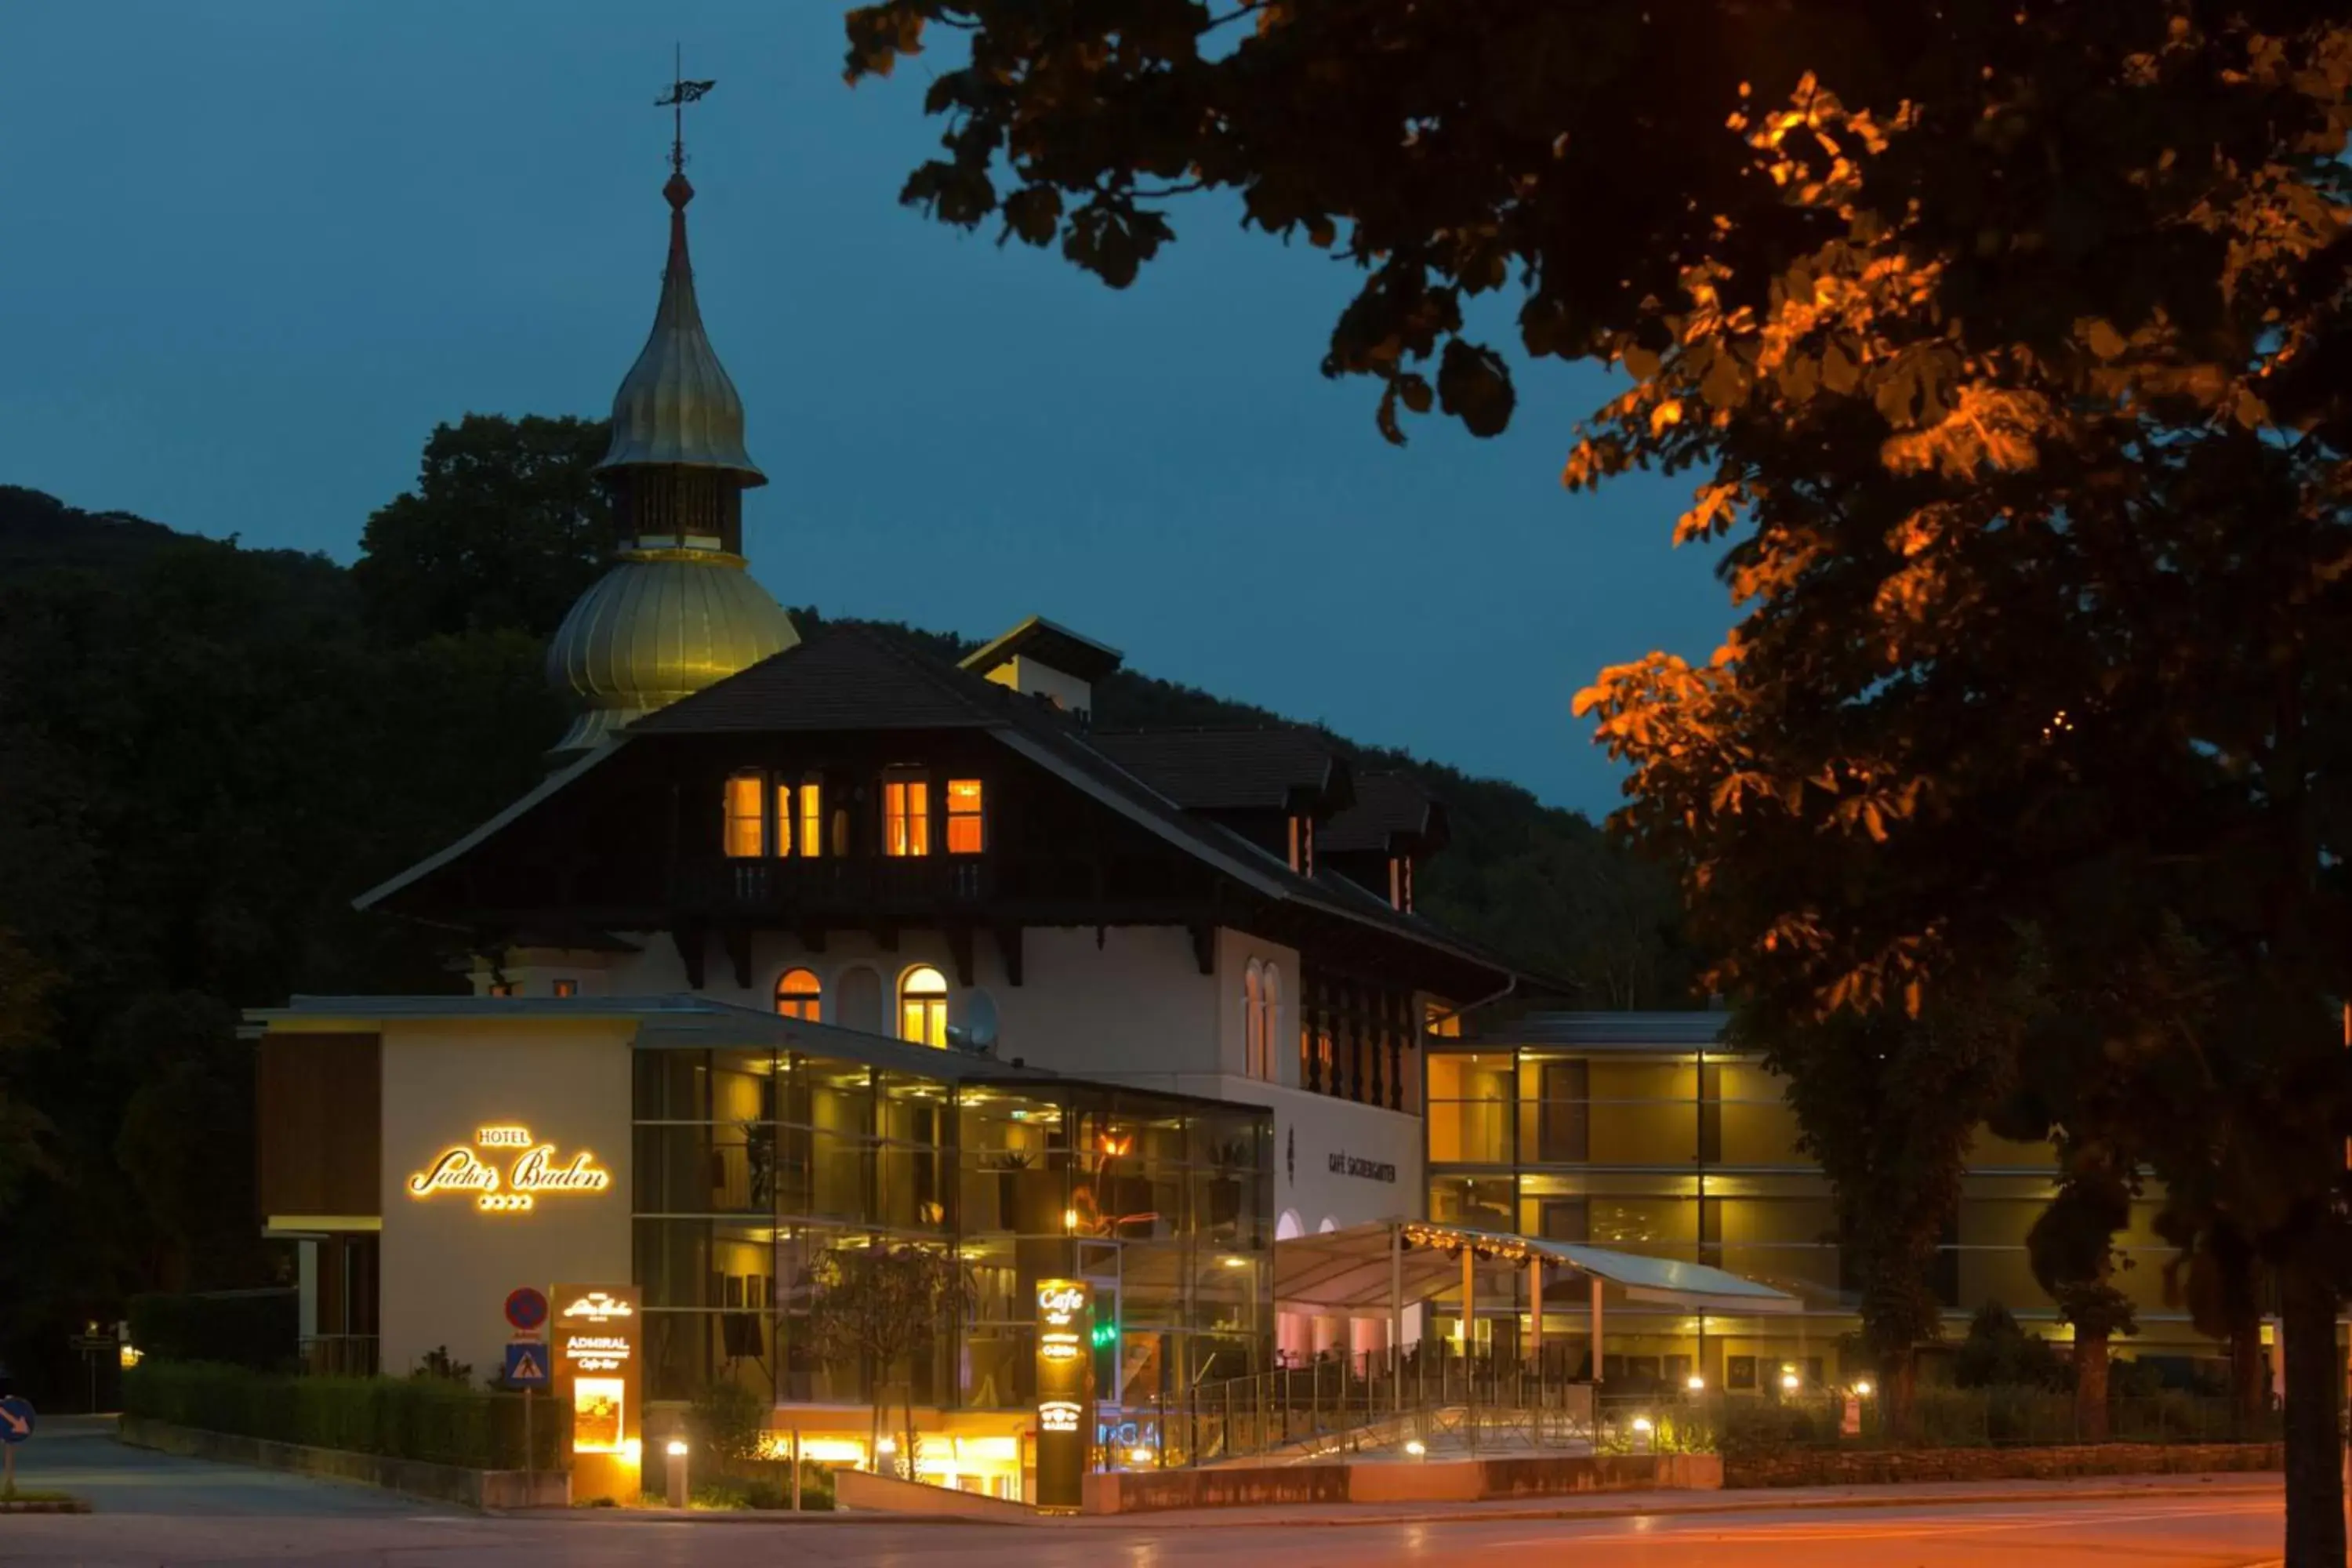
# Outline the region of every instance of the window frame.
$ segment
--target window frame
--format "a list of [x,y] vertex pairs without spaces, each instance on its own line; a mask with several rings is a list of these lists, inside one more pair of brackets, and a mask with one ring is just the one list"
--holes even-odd
[[929,779],[927,772],[917,770],[895,770],[883,775],[882,851],[886,858],[929,858],[931,855]]
[[[766,858],[772,837],[768,818],[772,806],[767,771],[756,768],[737,768],[729,773],[722,784],[721,817],[721,850],[726,859],[748,860]],[[739,809],[739,785],[751,785],[751,798],[755,804],[754,810],[747,815]],[[738,827],[748,822],[752,837],[752,848],[739,848]]]
[[[987,782],[979,776],[950,777],[945,781],[941,797],[941,847],[948,856],[972,856],[985,854],[988,843],[986,818]],[[975,841],[970,848],[958,847],[956,841],[956,827],[962,822],[971,823]],[[956,791],[961,786],[970,786],[973,805],[970,811],[958,811]]]
[[[824,1024],[824,987],[822,980],[815,971],[803,964],[793,964],[784,969],[778,976],[771,993],[772,1005],[777,1016],[812,1023]],[[805,975],[809,989],[787,992],[788,984]],[[791,1010],[787,1007],[810,1009],[806,1011]]]
[[[946,1047],[946,1011],[950,987],[945,973],[930,963],[909,965],[900,975],[895,989],[897,1037],[903,1042],[939,1048]],[[921,1006],[924,1024],[924,1031],[919,1035],[908,1033],[910,1005]],[[938,991],[916,993],[910,988],[924,975],[938,981]]]

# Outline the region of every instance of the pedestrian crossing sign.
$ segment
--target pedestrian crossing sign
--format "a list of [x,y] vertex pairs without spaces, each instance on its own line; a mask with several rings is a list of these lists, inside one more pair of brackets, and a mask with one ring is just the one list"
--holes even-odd
[[509,1343],[505,1348],[504,1379],[509,1385],[527,1388],[545,1387],[550,1380],[550,1360],[547,1348],[543,1343],[524,1342]]

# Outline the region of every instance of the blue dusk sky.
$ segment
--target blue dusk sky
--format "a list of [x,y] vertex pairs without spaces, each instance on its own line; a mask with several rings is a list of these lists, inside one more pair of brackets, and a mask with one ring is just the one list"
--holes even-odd
[[85,0],[10,5],[0,18],[0,207],[9,215],[0,327],[0,477],[91,510],[127,510],[188,531],[352,559],[369,511],[411,484],[426,432],[467,411],[602,415],[651,321],[663,250],[668,115],[653,108],[680,39],[688,73],[719,84],[688,116],[694,258],[707,325],[749,408],[749,447],[772,480],[746,505],[752,569],[780,601],[984,637],[1039,612],[1120,647],[1139,669],[1526,785],[1550,803],[1603,813],[1618,777],[1569,704],[1601,666],[1659,647],[1704,657],[1731,617],[1708,552],[1668,544],[1687,484],[1636,477],[1594,498],[1559,486],[1573,424],[1610,391],[1597,369],[1524,364],[1513,431],[1484,443],[1433,418],[1399,451],[1375,433],[1371,385],[1319,375],[1328,331],[1359,275],[1317,252],[1240,229],[1234,203],[1179,205],[1177,246],[1119,293],[1044,252],[951,231],[897,205],[898,187],[940,131],[919,112],[925,66],[854,90],[842,84],[841,0]]

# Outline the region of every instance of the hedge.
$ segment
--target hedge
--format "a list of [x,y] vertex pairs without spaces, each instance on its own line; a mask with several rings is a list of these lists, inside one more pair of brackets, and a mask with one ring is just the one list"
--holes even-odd
[[[257,1373],[232,1364],[150,1362],[125,1371],[123,1384],[125,1414],[214,1432],[478,1469],[523,1469],[523,1398],[437,1379],[313,1377]],[[559,1422],[553,1406],[543,1401],[531,1436],[537,1468],[555,1468]]]
[[126,1307],[131,1342],[146,1354],[168,1361],[226,1363],[259,1371],[289,1371],[298,1352],[298,1293],[289,1289],[210,1295],[146,1294],[132,1297]]

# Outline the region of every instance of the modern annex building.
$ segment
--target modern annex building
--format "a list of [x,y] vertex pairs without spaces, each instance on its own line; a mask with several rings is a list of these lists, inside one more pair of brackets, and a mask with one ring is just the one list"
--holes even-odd
[[[1428,1216],[1433,1221],[1717,1267],[1799,1297],[1803,1312],[1767,1318],[1628,1306],[1612,1319],[1603,1372],[1612,1384],[1680,1385],[1692,1374],[1729,1394],[1768,1393],[1791,1373],[1808,1388],[1837,1376],[1840,1337],[1857,1331],[1856,1285],[1839,1247],[1829,1183],[1803,1150],[1781,1084],[1754,1055],[1724,1043],[1725,1012],[1529,1014],[1509,1018],[1474,1018],[1461,1034],[1427,1042]],[[2054,1192],[2055,1163],[2049,1145],[2010,1143],[1980,1129],[1936,1268],[1948,1339],[1958,1339],[1978,1308],[1997,1301],[2033,1330],[2063,1342],[2071,1332],[2029,1268],[2024,1237]],[[2115,1244],[2123,1263],[2115,1283],[2134,1300],[2139,1331],[2114,1342],[2117,1353],[2162,1361],[2182,1381],[2202,1362],[2218,1377],[2220,1349],[2164,1298],[2165,1265],[2175,1253],[2152,1229],[2157,1197],[2144,1194]],[[1528,1303],[1490,1298],[1476,1316],[1481,1343],[1523,1343]],[[1437,1305],[1441,1327],[1458,1332],[1458,1309]]]

